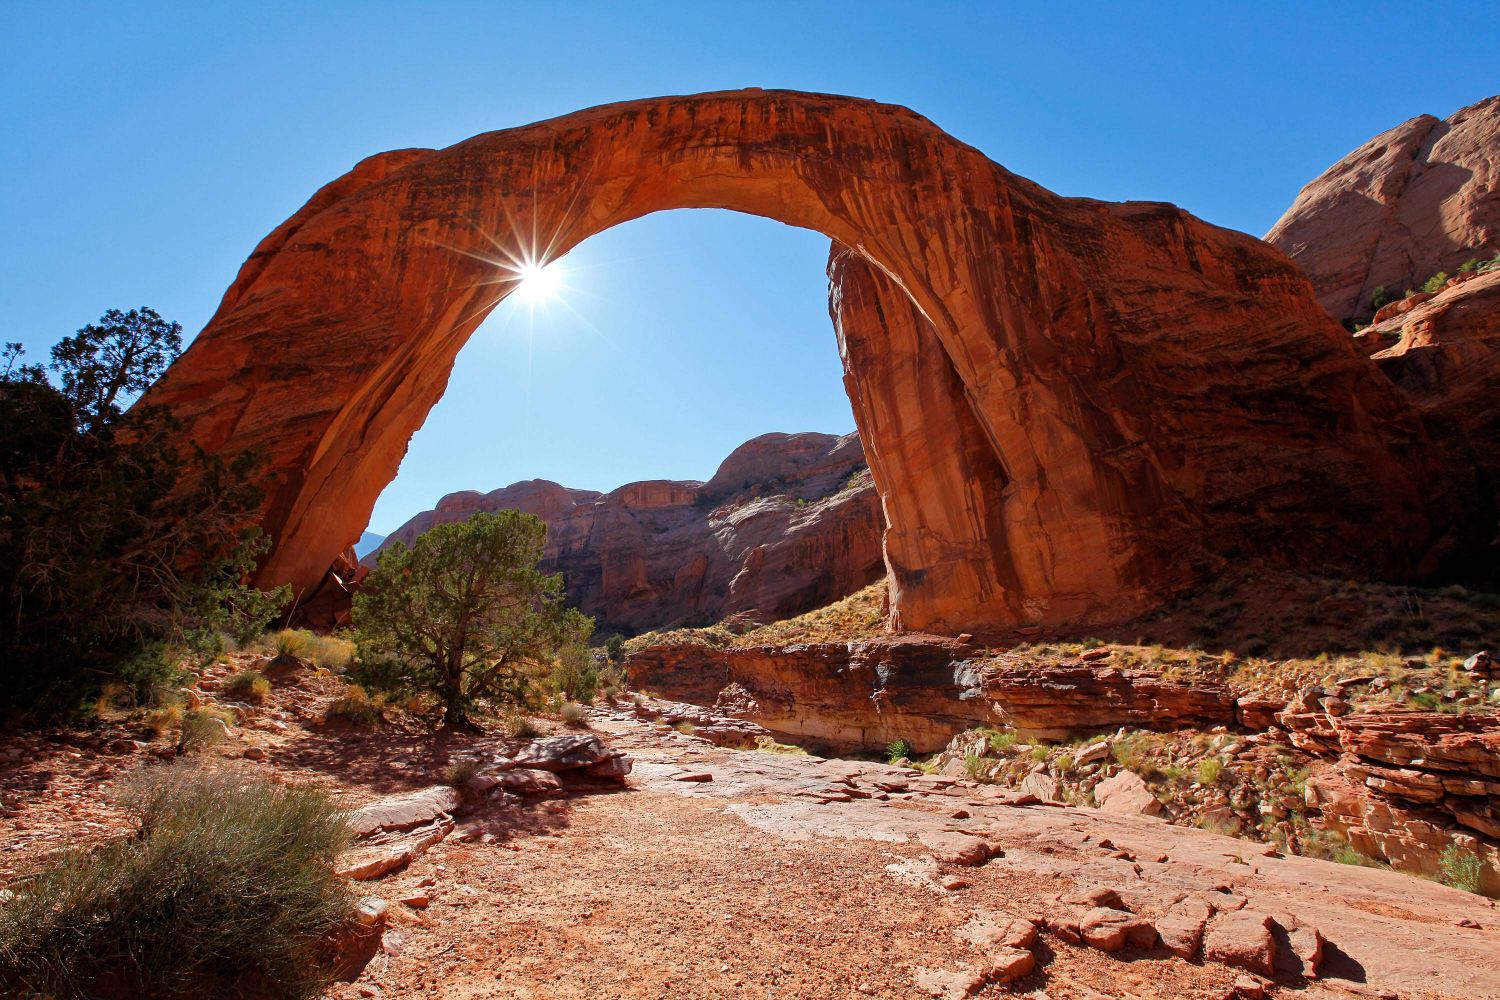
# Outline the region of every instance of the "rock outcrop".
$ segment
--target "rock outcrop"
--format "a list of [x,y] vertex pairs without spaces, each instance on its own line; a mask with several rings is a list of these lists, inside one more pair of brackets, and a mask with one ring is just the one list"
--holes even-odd
[[432,525],[464,520],[476,512],[511,508],[534,514],[549,523],[543,570],[562,574],[570,603],[596,618],[596,632],[633,634],[650,629],[705,624],[736,615],[760,621],[786,618],[835,601],[879,579],[885,572],[881,546],[883,518],[857,435],[763,434],[735,450],[707,483],[654,481],[628,484],[607,494],[565,488],[542,479],[519,483],[488,493],[466,492],[446,495],[434,510],[419,514],[390,535],[382,547],[396,541],[408,544]]
[[1085,661],[1053,669],[1029,667],[1018,656],[977,657],[978,650],[958,640],[919,634],[907,634],[862,641],[718,648],[682,643],[651,646],[630,653],[626,662],[630,684],[680,701],[713,706],[791,739],[837,750],[877,750],[899,738],[921,754],[941,749],[957,733],[974,726],[1015,728],[1035,738],[1060,739],[1126,725],[1166,729],[1234,724],[1235,708],[1231,692],[1223,685],[1185,682]]
[[1311,277],[1319,302],[1336,317],[1366,319],[1372,314],[1371,297],[1378,286],[1397,296],[1442,270],[1452,275],[1459,264],[1473,256],[1491,257],[1500,247],[1500,95],[1462,109],[1444,121],[1424,114],[1369,140],[1308,184],[1265,239],[1288,254]]
[[1493,715],[1455,715],[1426,712],[1394,711],[1344,716],[1298,711],[1294,704],[1277,719],[1297,747],[1337,763],[1307,780],[1307,802],[1318,809],[1324,823],[1345,837],[1364,855],[1382,860],[1403,871],[1442,877],[1445,852],[1455,849],[1474,856],[1479,891],[1500,896],[1500,723]]
[[1500,271],[1451,278],[1448,287],[1382,322],[1373,324],[1356,336],[1370,344],[1375,361],[1435,428],[1444,428],[1441,445],[1451,451],[1450,468],[1476,470],[1481,481],[1473,496],[1489,499],[1491,524],[1495,523],[1500,491],[1500,407],[1494,403],[1500,396]]
[[206,328],[150,394],[210,454],[263,453],[272,476],[259,520],[274,542],[257,579],[307,592],[359,530],[432,404],[441,396],[458,349],[510,286],[503,262],[548,252],[558,257],[591,235],[655,211],[699,206],[735,210],[822,232],[836,242],[834,303],[857,420],[891,534],[888,565],[893,622],[907,629],[953,633],[1025,623],[1124,620],[1204,578],[1237,552],[1334,573],[1408,575],[1432,563],[1435,545],[1471,542],[1463,499],[1427,488],[1444,475],[1421,418],[1320,306],[1297,266],[1257,239],[1211,226],[1170,205],[1065,199],[1009,172],[907,109],[825,94],[749,90],[614,104],[432,150],[405,149],[372,157],[321,190],[256,248]]

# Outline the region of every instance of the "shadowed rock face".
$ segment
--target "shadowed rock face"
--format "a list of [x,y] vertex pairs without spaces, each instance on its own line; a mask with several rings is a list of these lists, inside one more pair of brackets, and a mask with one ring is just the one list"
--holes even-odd
[[1379,286],[1398,296],[1443,269],[1450,273],[1471,256],[1492,256],[1500,246],[1500,95],[1460,110],[1445,121],[1422,115],[1367,141],[1306,186],[1265,239],[1288,254],[1312,279],[1319,302],[1337,318],[1369,318],[1371,293]]
[[892,615],[902,627],[940,631],[1127,617],[1210,573],[1237,550],[1330,572],[1404,574],[1430,560],[1438,523],[1457,523],[1450,502],[1421,488],[1441,475],[1427,456],[1421,418],[1317,304],[1307,279],[1275,249],[1162,204],[1113,204],[1059,197],[1005,170],[909,110],[851,98],[754,90],[614,104],[432,150],[405,150],[374,156],[325,188],[257,247],[205,330],[152,393],[209,452],[263,451],[276,477],[261,517],[274,543],[258,580],[314,587],[337,553],[354,540],[446,380],[457,351],[505,290],[493,261],[533,254],[533,233],[555,257],[596,232],[658,210],[724,207],[819,231],[856,252],[835,258],[833,299],[857,421],[889,525]]
[[446,495],[435,510],[418,514],[386,539],[409,544],[432,525],[465,520],[476,512],[513,508],[541,517],[549,526],[543,570],[562,573],[570,603],[594,617],[599,634],[713,622],[743,612],[761,620],[784,618],[830,603],[877,580],[884,572],[881,549],[883,519],[857,436],[805,433],[761,435],[735,450],[707,483],[655,481],[629,484],[607,494],[566,488],[544,480],[525,481],[485,494],[471,491]]

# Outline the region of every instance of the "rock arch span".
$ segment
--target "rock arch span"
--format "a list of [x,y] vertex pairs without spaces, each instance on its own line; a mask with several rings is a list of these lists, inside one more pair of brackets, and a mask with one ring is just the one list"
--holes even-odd
[[655,211],[689,207],[732,209],[819,231],[832,239],[830,300],[857,420],[885,506],[893,622],[904,628],[957,631],[1036,621],[1120,619],[1203,577],[1236,551],[1341,568],[1404,573],[1431,556],[1441,515],[1418,486],[1427,472],[1419,420],[1314,301],[1309,284],[1286,258],[1251,237],[1211,226],[1169,205],[1065,199],[1007,171],[910,110],[854,98],[749,90],[618,103],[473,138],[443,150],[406,149],[373,156],[327,186],[257,246],[206,328],[150,395],[184,420],[185,432],[211,451],[262,450],[274,476],[261,518],[274,543],[259,580],[314,588],[338,552],[355,538],[445,383],[458,350],[498,299],[492,257],[546,249],[555,258],[592,234]]

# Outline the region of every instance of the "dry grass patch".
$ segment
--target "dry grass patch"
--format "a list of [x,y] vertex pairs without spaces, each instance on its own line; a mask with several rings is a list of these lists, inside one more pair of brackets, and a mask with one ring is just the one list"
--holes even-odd
[[121,792],[121,803],[136,816],[136,834],[93,850],[76,850],[17,879],[14,898],[0,908],[0,994],[59,997],[179,997],[247,994],[293,1000],[315,995],[327,982],[318,950],[351,911],[352,900],[345,882],[333,874],[332,863],[348,837],[343,814],[323,791],[275,783],[235,769],[211,770],[193,763],[143,769]]

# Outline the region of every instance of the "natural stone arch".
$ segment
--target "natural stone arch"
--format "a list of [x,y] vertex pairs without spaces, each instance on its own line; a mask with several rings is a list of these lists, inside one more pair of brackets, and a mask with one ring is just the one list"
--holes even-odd
[[1110,204],[1060,197],[1010,173],[909,110],[851,98],[755,90],[620,103],[474,138],[442,150],[403,150],[374,156],[325,188],[257,247],[206,328],[153,392],[210,452],[264,451],[276,476],[261,519],[275,542],[259,580],[309,590],[361,528],[445,382],[458,350],[498,299],[492,258],[544,248],[555,258],[597,232],[655,211],[693,207],[738,210],[818,231],[835,240],[832,299],[857,419],[886,508],[894,619],[904,627],[955,631],[1027,621],[1120,618],[1193,581],[1234,548],[1349,567],[1408,570],[1427,554],[1434,534],[1420,482],[1419,421],[1314,302],[1307,282],[1286,259],[1250,237],[1209,226],[1166,204]]

